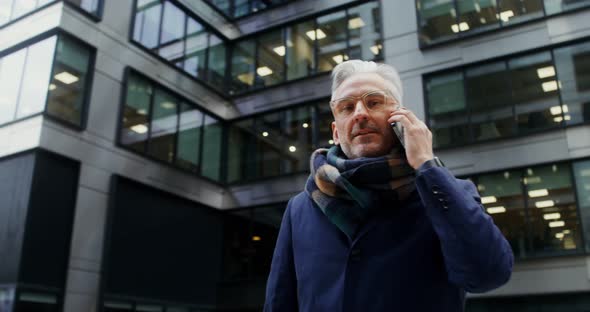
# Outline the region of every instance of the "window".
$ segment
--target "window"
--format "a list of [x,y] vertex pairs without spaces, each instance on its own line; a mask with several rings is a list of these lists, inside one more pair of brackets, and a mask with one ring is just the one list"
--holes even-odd
[[[101,7],[102,3],[102,0],[65,0],[65,1],[74,5],[91,14],[95,16],[99,16],[100,14]],[[46,2],[49,0],[38,0],[41,2],[45,1]]]
[[66,35],[59,34],[40,41],[20,50],[11,53],[0,58],[0,124],[44,112],[49,116],[76,126],[82,126],[83,112],[89,93],[90,68],[93,61],[93,52],[89,47]]
[[308,36],[307,33],[314,34],[315,25],[315,21],[307,21],[287,28],[286,35],[286,47],[287,69],[287,80],[291,80],[308,76],[315,72],[314,41],[315,36]]
[[379,5],[377,2],[369,2],[354,8],[348,9],[348,29],[350,36],[349,40],[350,50],[350,59],[356,59],[368,60],[376,58],[382,58],[382,46],[380,25],[381,23]]
[[160,86],[133,70],[129,70],[126,84],[127,88],[123,106],[121,124],[118,142],[123,147],[166,163],[172,164],[184,170],[198,174],[216,181],[221,181],[221,152],[223,132],[223,125],[221,120],[202,111],[196,105]]
[[315,107],[307,105],[286,110],[284,114],[283,133],[286,145],[282,149],[286,149],[285,156],[283,160],[283,173],[287,173],[302,172],[308,169],[309,165],[309,160],[312,150],[312,136],[313,132],[311,115],[312,116],[315,110]]
[[264,34],[265,35],[260,36],[258,43],[258,63],[256,71],[256,82],[257,86],[268,86],[276,84],[283,81],[284,77],[284,57],[286,52],[284,42],[283,33],[283,29],[279,29],[279,30]]
[[271,1],[265,0],[207,0],[206,2],[218,9],[230,19],[237,18],[274,7],[277,5],[289,2],[294,0],[275,0]]
[[590,160],[586,160],[573,163],[573,169],[576,185],[578,204],[580,212],[580,217],[584,231],[583,236],[586,242],[585,247],[586,252],[590,251]]
[[[347,34],[344,30],[348,28],[349,23],[347,19],[346,12],[342,11],[319,17],[317,20],[317,27],[315,35],[318,45],[318,68],[320,72],[331,71],[333,67],[344,61],[349,59],[349,55],[347,52]],[[357,23],[353,22],[354,27],[361,24],[360,20],[356,19]]]
[[225,63],[225,42],[220,38],[212,33],[212,29],[204,25],[190,12],[186,12],[172,1],[166,0],[138,0],[135,11],[133,34],[133,41],[150,52],[164,59],[170,64],[218,91],[224,91]]
[[421,46],[425,46],[465,36],[475,33],[497,29],[506,26],[521,23],[529,20],[542,18],[554,14],[590,5],[590,0],[497,0],[416,0],[416,5],[418,17],[419,39]]
[[284,138],[281,129],[281,112],[276,112],[274,113],[266,114],[257,119],[255,124],[257,137],[257,161],[258,175],[261,177],[278,176],[281,172],[281,154],[284,154],[283,147]]
[[544,51],[473,66],[468,66],[461,70],[451,70],[446,73],[428,75],[424,78],[429,124],[432,129],[435,148],[516,136],[583,123],[590,121],[590,48],[588,41]]
[[231,67],[232,89],[233,93],[239,93],[250,89],[254,84],[255,50],[255,46],[254,42],[248,41],[244,41],[236,44],[233,49],[233,54]]

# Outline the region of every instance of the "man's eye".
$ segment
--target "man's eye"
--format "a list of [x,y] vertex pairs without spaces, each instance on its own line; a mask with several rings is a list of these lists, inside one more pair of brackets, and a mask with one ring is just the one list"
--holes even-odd
[[373,107],[378,106],[383,104],[383,101],[377,100],[372,100],[368,101],[368,107]]

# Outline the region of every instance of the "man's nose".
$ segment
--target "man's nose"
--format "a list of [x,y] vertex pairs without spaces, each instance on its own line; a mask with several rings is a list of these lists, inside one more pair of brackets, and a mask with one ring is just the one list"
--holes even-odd
[[355,107],[354,118],[358,120],[368,119],[368,114],[369,113],[362,100],[358,100]]

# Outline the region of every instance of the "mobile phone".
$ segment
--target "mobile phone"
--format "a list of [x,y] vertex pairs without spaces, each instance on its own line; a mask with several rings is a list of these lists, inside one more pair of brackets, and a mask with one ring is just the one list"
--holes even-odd
[[403,148],[405,149],[404,135],[403,131],[404,131],[402,124],[398,122],[392,122],[391,125],[395,134],[397,137]]

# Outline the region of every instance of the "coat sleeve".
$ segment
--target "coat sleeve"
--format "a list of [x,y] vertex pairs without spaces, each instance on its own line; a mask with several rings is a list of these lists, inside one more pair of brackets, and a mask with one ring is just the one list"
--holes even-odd
[[283,216],[277,240],[271,265],[270,273],[267,281],[265,302],[264,307],[264,312],[277,312],[298,311],[297,298],[297,285],[295,272],[292,239],[292,233],[290,212],[293,199],[288,204]]
[[511,275],[513,263],[513,254],[510,246],[489,215],[485,213],[476,187],[471,181],[457,179],[444,167],[434,167],[426,168],[420,167],[417,174],[416,186],[429,218],[440,241],[449,281],[469,292],[475,293],[489,291],[506,283]]

